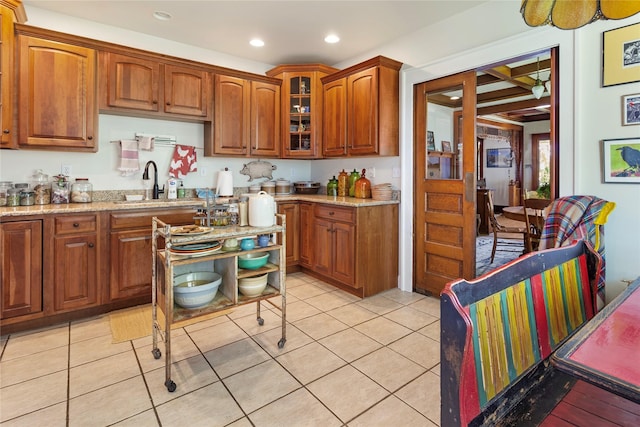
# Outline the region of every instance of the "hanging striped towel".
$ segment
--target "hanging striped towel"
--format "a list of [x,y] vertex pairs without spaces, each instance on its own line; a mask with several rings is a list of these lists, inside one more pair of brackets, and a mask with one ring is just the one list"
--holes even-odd
[[122,172],[122,176],[130,176],[141,169],[139,167],[139,162],[138,141],[134,140],[120,140],[121,152],[121,158],[120,165],[117,169]]

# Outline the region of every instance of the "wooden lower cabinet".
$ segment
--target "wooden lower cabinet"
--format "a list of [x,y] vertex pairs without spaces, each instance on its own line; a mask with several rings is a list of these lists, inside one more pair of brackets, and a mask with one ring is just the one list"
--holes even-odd
[[[313,242],[312,249],[313,257],[311,266],[307,268],[314,274],[358,296],[366,297],[397,286],[398,268],[398,205],[385,205],[354,208],[320,204],[313,206],[312,229],[312,237],[308,240]],[[302,235],[300,247],[304,246]],[[303,223],[301,206],[301,224]]]
[[0,306],[0,319],[5,319],[42,313],[43,307],[43,296],[42,265],[43,261],[42,242],[42,220],[24,220],[22,221],[8,222],[0,224],[0,258],[1,264],[0,275],[1,297]]
[[304,267],[311,268],[314,262],[314,251],[313,218],[314,212],[312,203],[299,202],[299,264]]
[[194,209],[176,209],[175,211],[159,210],[131,211],[113,212],[110,216],[110,231],[109,235],[110,247],[110,265],[108,295],[108,301],[116,301],[139,297],[147,297],[151,302],[152,260],[152,231],[151,226],[152,218],[156,216],[172,225],[181,225],[193,222]]
[[[285,215],[286,223],[286,242],[285,246],[286,250],[286,261],[287,271],[290,271],[298,265],[300,258],[300,250],[299,221],[300,217],[299,210],[299,205],[296,201],[289,203],[278,203],[278,213]],[[281,234],[278,234],[277,238],[281,239]],[[283,244],[279,240],[277,244]]]

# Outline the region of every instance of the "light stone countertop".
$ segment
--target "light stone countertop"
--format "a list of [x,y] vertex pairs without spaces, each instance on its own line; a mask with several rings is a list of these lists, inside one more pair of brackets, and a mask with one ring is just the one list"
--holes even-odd
[[[162,199],[143,201],[102,201],[86,203],[52,204],[14,207],[0,207],[0,218],[36,215],[51,215],[77,213],[142,209],[163,209],[183,207],[191,207],[195,209],[206,206],[204,200],[195,198],[189,199],[178,199],[172,200]],[[291,194],[284,196],[275,196],[276,203],[300,201],[329,204],[356,208],[381,205],[399,204],[399,200],[385,200],[362,199],[350,197],[343,197],[320,195]]]

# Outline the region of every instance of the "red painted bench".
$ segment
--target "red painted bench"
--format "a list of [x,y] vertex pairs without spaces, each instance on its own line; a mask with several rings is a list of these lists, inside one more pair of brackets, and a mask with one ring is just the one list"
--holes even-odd
[[569,246],[529,254],[472,281],[460,280],[447,284],[441,295],[441,423],[442,427],[453,426],[511,425],[534,424],[542,420],[569,390],[576,381],[551,367],[549,356],[569,337],[595,314],[596,308],[597,277],[601,267],[601,258],[585,241],[578,241]]

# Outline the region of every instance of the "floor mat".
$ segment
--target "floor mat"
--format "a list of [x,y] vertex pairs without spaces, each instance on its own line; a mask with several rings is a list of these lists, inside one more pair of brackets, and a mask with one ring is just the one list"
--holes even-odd
[[[152,331],[152,308],[150,304],[143,305],[116,311],[109,313],[109,317],[112,335],[112,342],[117,343],[136,339],[151,335]],[[232,311],[232,309],[227,309],[174,323],[171,327],[172,330],[224,315]],[[158,309],[158,321],[162,326],[165,321],[163,313]]]

